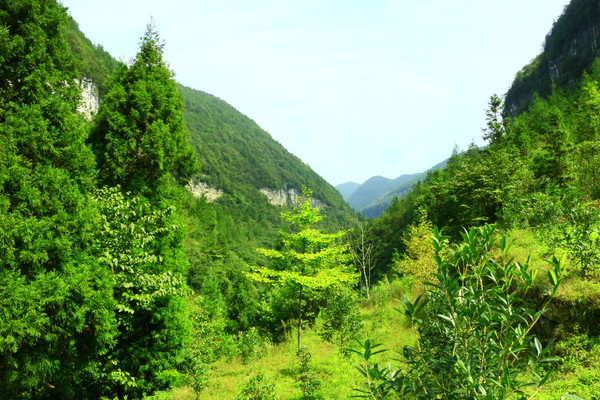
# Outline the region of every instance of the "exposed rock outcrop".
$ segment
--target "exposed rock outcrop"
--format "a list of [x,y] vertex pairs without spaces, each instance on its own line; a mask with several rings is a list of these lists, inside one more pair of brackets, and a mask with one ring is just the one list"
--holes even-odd
[[76,83],[80,86],[82,90],[81,94],[82,96],[78,109],[79,112],[83,114],[87,121],[91,121],[94,115],[98,112],[100,104],[99,92],[97,87],[92,79],[88,77],[83,76],[81,80],[76,80]]
[[579,81],[583,71],[589,70],[594,60],[600,56],[600,0],[580,0],[573,1],[566,7],[564,12],[554,24],[551,32],[547,35],[543,52],[516,74],[515,80],[506,94],[505,103],[505,111],[508,117],[515,117],[530,105],[536,93],[543,98],[549,95],[553,86],[560,87],[568,87]]
[[[267,197],[270,204],[276,205],[282,207],[288,205],[298,205],[298,200],[300,196],[299,192],[293,188],[289,189],[285,189],[275,190],[267,188],[263,188],[259,191]],[[326,204],[318,199],[313,197],[311,200],[311,207],[326,207]]]
[[220,189],[210,187],[209,185],[203,182],[198,182],[190,181],[186,187],[194,196],[200,198],[204,196],[209,203],[216,200],[225,193]]

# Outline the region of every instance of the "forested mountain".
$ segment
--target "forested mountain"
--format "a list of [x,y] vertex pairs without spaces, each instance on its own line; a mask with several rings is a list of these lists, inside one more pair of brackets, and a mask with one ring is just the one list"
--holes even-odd
[[362,184],[351,182],[336,186],[336,189],[342,194],[349,205],[362,214],[367,217],[372,218],[378,217],[390,205],[394,198],[402,198],[408,194],[414,185],[425,178],[428,172],[438,169],[444,169],[447,161],[447,159],[426,171],[421,173],[402,175],[395,179],[391,179],[380,176],[371,177]]
[[[349,398],[354,395],[375,399],[422,399],[595,398],[600,391],[600,210],[600,60],[584,63],[580,74],[557,80],[554,87],[530,86],[541,94],[510,103],[513,113],[507,117],[501,98],[492,94],[486,113],[485,148],[471,147],[421,176],[403,176],[395,190],[387,179],[371,179],[374,190],[393,198],[381,216],[362,222],[336,191],[253,122],[217,97],[178,84],[163,57],[163,42],[151,23],[142,35],[137,55],[127,64],[117,62],[99,46],[89,42],[56,0],[13,0],[0,6],[0,379],[2,398],[19,399],[278,399]],[[600,18],[591,8],[597,1],[574,0],[554,26],[539,60],[556,59],[550,49],[578,49],[582,20],[594,27]],[[94,78],[103,98],[97,114],[88,122],[77,110],[81,95],[77,81],[84,75]],[[401,351],[400,356],[384,353],[376,340]],[[513,87],[525,81],[521,71]]]
[[343,226],[354,220],[354,214],[345,203],[341,195],[329,184],[298,158],[290,153],[252,120],[240,113],[228,104],[216,97],[200,91],[181,86],[180,91],[183,96],[185,107],[184,116],[191,133],[191,141],[202,164],[199,180],[224,193],[216,202],[225,207],[229,204],[236,204],[236,212],[258,216],[265,213],[277,217],[279,208],[267,206],[269,196],[274,203],[301,194],[303,184],[313,190],[313,198],[324,205],[323,211],[328,217],[329,222]]
[[384,194],[401,185],[416,178],[419,174],[405,174],[407,175],[402,175],[394,179],[390,179],[382,176],[375,176],[370,178],[358,187],[348,199],[348,202],[354,209],[359,210],[368,205]]
[[347,201],[350,196],[354,193],[359,186],[360,188],[360,184],[355,182],[345,182],[347,183],[340,184],[335,187],[340,193],[346,201]]
[[600,56],[600,7],[596,0],[573,0],[565,8],[562,16],[555,21],[543,44],[543,51],[533,59],[531,63],[525,66],[516,75],[514,81],[506,94],[505,102],[507,115],[514,117],[531,105],[535,94],[545,97],[550,94],[553,86],[560,87],[571,87],[578,82],[583,71],[589,69],[593,61]]

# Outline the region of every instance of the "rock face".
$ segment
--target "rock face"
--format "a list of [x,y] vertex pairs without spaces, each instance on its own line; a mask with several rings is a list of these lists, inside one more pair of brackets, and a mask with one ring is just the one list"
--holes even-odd
[[[274,190],[267,188],[263,188],[259,191],[267,197],[270,204],[276,205],[282,207],[288,205],[298,205],[298,199],[300,195],[296,189],[287,189]],[[317,199],[313,197],[311,200],[311,207],[326,207],[326,204]]]
[[186,187],[194,196],[200,198],[204,196],[209,203],[216,200],[224,194],[222,190],[210,187],[209,185],[203,182],[198,182],[190,181]]
[[83,114],[87,121],[91,121],[93,117],[98,111],[100,105],[100,101],[98,89],[91,78],[83,76],[81,80],[76,80],[76,83],[81,86],[82,92],[82,96],[78,111]]
[[580,0],[571,2],[559,19],[555,22],[551,31],[547,36],[544,45],[544,51],[539,55],[528,65],[518,72],[512,85],[506,94],[505,103],[505,111],[508,117],[514,117],[527,108],[531,103],[536,92],[543,98],[550,94],[553,86],[562,87],[568,87],[579,81],[580,77],[584,70],[588,70],[596,58],[600,57],[600,0]]
[[[567,50],[562,54],[555,58],[548,61],[548,74],[553,84],[558,83],[563,76],[563,67],[570,60],[581,60],[584,64],[588,64],[596,58],[600,56],[600,20],[597,24],[589,26],[576,31]],[[576,81],[576,77],[569,77],[571,81]]]

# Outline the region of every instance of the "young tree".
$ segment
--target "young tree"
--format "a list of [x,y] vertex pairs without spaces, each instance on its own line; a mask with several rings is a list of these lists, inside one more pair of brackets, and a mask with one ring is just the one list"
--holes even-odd
[[140,44],[140,49],[130,67],[121,66],[109,82],[109,90],[97,115],[90,139],[97,158],[101,181],[106,184],[122,186],[123,190],[149,197],[160,195],[160,188],[166,185],[171,174],[183,185],[198,169],[197,163],[193,150],[188,142],[189,133],[183,119],[183,103],[172,74],[162,58],[163,46],[153,26],[149,24]]
[[3,397],[14,399],[45,398],[96,398],[95,394],[86,390],[86,385],[97,379],[96,360],[108,351],[113,344],[116,331],[111,281],[108,270],[101,268],[92,256],[89,245],[99,216],[90,200],[89,191],[93,183],[94,165],[93,155],[85,145],[87,130],[84,120],[76,111],[80,93],[74,79],[79,77],[74,59],[62,35],[68,18],[64,8],[52,0],[15,0],[3,2],[0,8],[0,383]]
[[351,233],[352,235],[349,245],[349,250],[352,256],[353,262],[360,276],[360,281],[366,290],[367,298],[370,299],[371,276],[371,272],[375,269],[376,265],[374,261],[374,254],[379,246],[373,242],[368,240],[364,225],[362,223]]
[[347,252],[347,246],[338,242],[346,233],[342,231],[331,234],[324,233],[312,226],[323,218],[320,214],[319,208],[311,208],[310,201],[312,194],[311,190],[303,188],[303,197],[292,212],[282,212],[282,218],[301,229],[293,234],[281,232],[281,249],[257,249],[258,252],[274,261],[271,266],[259,267],[251,267],[252,272],[248,274],[254,280],[265,283],[291,287],[296,294],[297,328],[298,348],[302,347],[301,340],[302,321],[305,317],[303,304],[306,289],[316,291],[338,287],[355,283],[357,276],[347,265],[351,257]]
[[417,220],[409,226],[404,242],[405,246],[405,252],[401,255],[395,253],[393,261],[395,265],[395,269],[399,272],[411,275],[415,280],[416,287],[422,289],[425,283],[433,281],[436,270],[435,262],[430,244],[430,240],[433,230],[433,224],[427,220],[427,211],[423,208],[419,208]]
[[[105,380],[97,382],[98,390],[108,390],[106,394],[117,393],[121,395],[138,396],[168,387],[176,382],[179,376],[177,369],[182,352],[190,337],[188,317],[184,297],[188,292],[184,279],[188,263],[183,244],[183,229],[173,207],[162,210],[152,206],[145,198],[128,196],[120,192],[120,187],[98,189],[95,201],[101,213],[99,224],[99,233],[94,239],[94,249],[100,264],[111,271],[112,284],[119,335],[111,352],[102,361],[107,365],[112,365]],[[125,378],[120,380],[107,379],[115,373]]]
[[494,93],[490,98],[486,112],[486,128],[482,128],[483,133],[483,139],[487,141],[491,144],[497,143],[502,139],[506,132],[506,128],[503,119],[503,111],[504,105],[502,99]]

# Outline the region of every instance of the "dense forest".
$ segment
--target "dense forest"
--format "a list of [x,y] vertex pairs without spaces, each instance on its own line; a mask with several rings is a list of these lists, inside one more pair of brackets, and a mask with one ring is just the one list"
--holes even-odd
[[[103,48],[88,41],[62,5],[53,0],[17,0],[1,4],[0,16],[0,398],[19,399],[377,399],[597,399],[600,392],[600,112],[600,61],[590,60],[565,80],[538,90],[517,114],[506,115],[502,98],[493,94],[485,112],[484,148],[456,149],[444,168],[432,170],[403,197],[395,199],[379,218],[366,220],[354,213],[338,192],[249,119],[218,98],[177,84],[163,57],[164,43],[151,23],[142,34],[137,55],[126,64],[114,60]],[[570,27],[594,1],[574,0],[555,24],[538,59],[554,57],[568,46]],[[88,122],[78,112],[81,76],[92,78],[103,98],[97,114]],[[221,191],[215,200],[189,190],[197,183]],[[270,192],[287,192],[288,202],[276,206],[264,195]],[[520,72],[513,87],[524,81]]]

